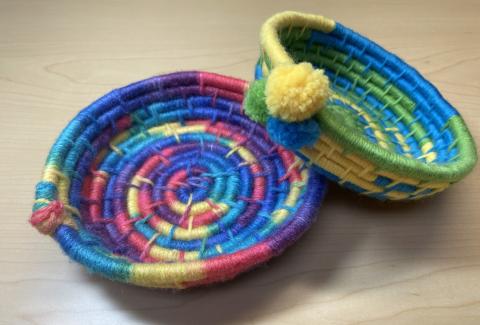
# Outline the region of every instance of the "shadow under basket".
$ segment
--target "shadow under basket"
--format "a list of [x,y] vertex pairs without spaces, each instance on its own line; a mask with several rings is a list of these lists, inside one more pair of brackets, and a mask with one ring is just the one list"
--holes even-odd
[[242,102],[247,82],[219,75],[201,72],[181,72],[150,78],[113,91],[81,111],[69,124],[57,139],[48,156],[42,180],[36,187],[36,199],[30,221],[41,233],[51,235],[71,258],[87,267],[91,271],[111,279],[147,287],[184,288],[227,280],[280,254],[311,226],[325,191],[325,179],[292,153],[271,142],[263,128],[243,115]]
[[451,184],[458,181],[471,171],[477,161],[475,144],[461,116],[440,94],[436,88],[426,80],[413,68],[375,43],[334,21],[320,16],[285,11],[272,17],[262,26],[261,39],[262,53],[256,69],[256,79],[266,78],[267,85],[269,74],[278,66],[308,62],[316,69],[322,69],[329,80],[330,96],[324,108],[313,117],[320,127],[320,135],[314,145],[302,147],[297,154],[313,164],[330,179],[356,192],[382,200],[394,200],[417,199],[432,195],[445,189]]

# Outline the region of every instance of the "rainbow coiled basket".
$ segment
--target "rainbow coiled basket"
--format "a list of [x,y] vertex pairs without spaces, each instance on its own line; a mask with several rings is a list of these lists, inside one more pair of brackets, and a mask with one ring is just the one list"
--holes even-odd
[[63,131],[50,151],[41,181],[36,188],[36,198],[30,223],[42,233],[51,235],[71,258],[94,272],[111,279],[147,287],[184,288],[227,280],[281,253],[311,226],[325,191],[325,180],[292,153],[271,142],[262,126],[253,122],[243,114],[242,105],[246,82],[220,75],[201,72],[182,72],[150,78],[110,92],[80,112]]
[[[435,87],[425,79],[413,68],[375,43],[334,21],[325,17],[294,12],[285,12],[273,16],[264,23],[261,32],[261,55],[256,70],[256,79],[262,79],[253,83],[245,103],[247,114],[257,121],[266,123],[270,136],[278,142],[296,150],[298,154],[330,179],[353,191],[381,200],[406,200],[423,198],[439,192],[461,179],[471,171],[477,160],[475,144],[461,116],[441,95]],[[321,103],[325,101],[324,108],[309,112],[308,103]],[[322,84],[327,84],[328,100],[316,94],[325,90]]]

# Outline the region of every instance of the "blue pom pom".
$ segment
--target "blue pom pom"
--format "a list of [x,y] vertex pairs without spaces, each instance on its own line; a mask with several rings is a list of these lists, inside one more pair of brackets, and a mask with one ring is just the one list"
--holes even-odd
[[298,122],[287,122],[273,117],[269,117],[266,126],[267,131],[272,140],[290,150],[297,150],[305,146],[310,146],[314,144],[320,135],[320,129],[318,123],[313,118]]

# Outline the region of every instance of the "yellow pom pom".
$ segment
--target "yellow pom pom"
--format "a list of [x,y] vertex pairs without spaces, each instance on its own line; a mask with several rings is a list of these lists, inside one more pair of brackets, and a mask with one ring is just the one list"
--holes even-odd
[[329,95],[329,79],[324,75],[323,70],[315,69],[310,63],[304,62],[303,63],[278,66],[273,69],[268,77],[265,91],[266,97],[266,103],[270,114],[283,120],[291,122],[306,120],[316,114],[320,109],[324,107]]

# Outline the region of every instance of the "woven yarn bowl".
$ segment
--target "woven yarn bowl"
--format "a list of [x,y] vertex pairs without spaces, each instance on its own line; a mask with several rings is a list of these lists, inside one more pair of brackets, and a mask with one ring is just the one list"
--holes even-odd
[[41,232],[52,236],[69,256],[92,271],[111,279],[148,287],[183,288],[227,280],[279,254],[310,227],[325,190],[325,180],[317,172],[307,169],[303,161],[269,140],[264,129],[243,115],[241,105],[247,84],[241,80],[203,72],[181,72],[147,79],[113,91],[81,111],[62,132],[48,155],[42,181],[36,186],[36,198],[30,222]]
[[464,122],[457,111],[442,97],[435,87],[428,82],[413,68],[375,43],[334,21],[321,16],[291,12],[283,12],[272,17],[262,26],[261,37],[262,54],[256,69],[256,78],[268,77],[271,70],[286,63],[310,62],[315,68],[322,69],[329,79],[331,96],[325,108],[314,116],[322,131],[314,146],[301,148],[298,154],[318,167],[320,171],[330,179],[354,191],[382,200],[394,200],[417,199],[437,193],[463,178],[474,167],[476,160],[476,151],[474,142]]

